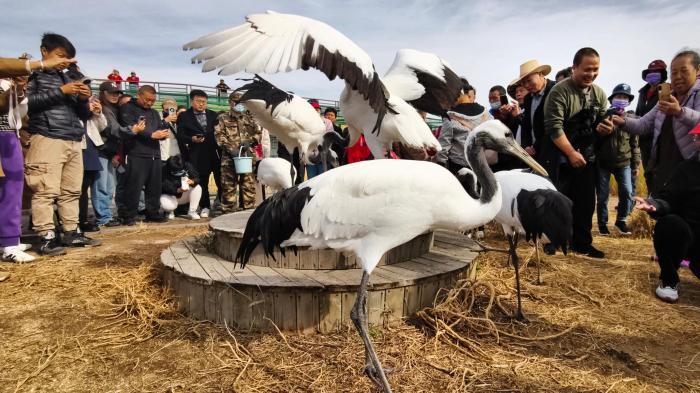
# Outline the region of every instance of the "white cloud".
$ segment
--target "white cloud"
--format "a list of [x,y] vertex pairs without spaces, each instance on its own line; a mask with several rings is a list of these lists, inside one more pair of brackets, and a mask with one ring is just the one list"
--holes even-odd
[[[2,4],[5,17],[4,33],[0,37],[1,55],[14,56],[27,50],[37,56],[41,32],[54,31],[70,38],[77,48],[82,69],[91,76],[104,77],[116,66],[123,74],[136,70],[142,79],[212,85],[218,82],[219,76],[214,73],[201,74],[199,65],[190,65],[189,58],[195,53],[181,51],[182,44],[199,36],[241,23],[247,14],[269,9],[299,14],[322,20],[344,33],[372,56],[378,71],[384,72],[392,62],[395,51],[401,48],[413,48],[437,53],[450,62],[457,72],[467,77],[477,87],[479,100],[485,103],[488,87],[497,84],[506,84],[517,76],[519,64],[533,57],[552,66],[554,72],[569,65],[576,49],[590,45],[601,53],[601,73],[597,83],[609,92],[616,83],[626,82],[638,89],[643,83],[639,72],[653,59],[660,58],[668,62],[682,46],[698,47],[695,29],[700,13],[693,1],[619,1],[613,4],[605,1],[574,2],[542,1],[384,1],[261,1],[257,2],[227,1],[174,1],[152,2],[116,0],[108,3],[83,0],[58,0]],[[314,71],[298,71],[290,74],[270,76],[270,80],[284,88],[303,95],[335,99],[344,85],[338,81],[329,83],[323,75]],[[230,85],[236,85],[233,77],[226,77]]]

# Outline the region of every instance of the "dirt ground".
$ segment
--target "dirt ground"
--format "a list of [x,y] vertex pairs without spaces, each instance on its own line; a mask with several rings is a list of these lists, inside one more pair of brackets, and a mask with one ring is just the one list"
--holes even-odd
[[[330,335],[244,334],[212,324],[195,321],[178,314],[175,302],[160,285],[159,252],[174,240],[207,232],[205,225],[191,227],[189,221],[179,220],[175,223],[106,230],[98,236],[105,243],[99,248],[73,250],[66,256],[23,265],[0,264],[0,270],[9,270],[13,276],[0,284],[0,392],[364,392],[377,390],[362,374],[363,348],[355,332],[349,329]],[[395,392],[700,392],[700,282],[682,268],[681,298],[675,306],[661,303],[653,297],[657,273],[649,240],[597,236],[594,242],[609,255],[602,262],[572,255],[547,257],[542,267],[544,284],[535,286],[536,268],[531,261],[523,271],[523,306],[528,322],[517,322],[508,317],[514,306],[514,274],[502,253],[480,254],[476,283],[464,281],[462,290],[450,293],[451,301],[397,326],[371,328],[381,361],[395,370],[388,376]],[[487,244],[504,247],[506,242],[492,229],[487,234]],[[531,254],[531,248],[523,244],[518,251],[524,260]]]

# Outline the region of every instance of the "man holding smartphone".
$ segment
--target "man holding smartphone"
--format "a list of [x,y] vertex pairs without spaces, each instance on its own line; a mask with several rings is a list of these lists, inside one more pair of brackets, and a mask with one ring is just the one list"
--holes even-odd
[[134,225],[138,210],[138,206],[141,190],[145,188],[146,216],[145,222],[164,222],[165,218],[160,215],[161,175],[162,171],[160,141],[169,137],[170,133],[157,111],[151,108],[156,99],[156,91],[151,85],[145,85],[139,88],[136,98],[120,108],[120,123],[127,128],[128,132],[122,132],[122,136],[125,141],[126,165],[125,216],[122,220],[123,225]]
[[[32,198],[32,215],[34,228],[42,238],[42,244],[38,251],[42,255],[58,255],[65,254],[64,246],[82,247],[99,243],[82,235],[78,230],[79,201],[83,177],[82,147],[81,142],[85,131],[80,120],[85,121],[91,116],[88,101],[92,91],[82,82],[71,81],[60,67],[53,69],[43,69],[34,73],[30,76],[27,89],[29,122],[28,131],[31,135],[25,162],[25,180],[28,187],[34,192]],[[75,57],[76,51],[71,42],[61,35],[48,33],[42,37],[41,45],[42,63],[58,59],[71,59]],[[54,224],[54,202],[58,203],[58,214],[63,227],[63,236],[59,239]]]
[[189,146],[189,159],[194,166],[200,177],[198,182],[202,185],[202,196],[200,202],[202,219],[208,217],[210,213],[210,199],[208,187],[210,177],[212,173],[218,190],[221,190],[221,155],[215,139],[214,132],[215,127],[218,123],[218,116],[216,112],[207,109],[208,94],[201,90],[192,90],[190,94],[191,107],[186,111],[180,114],[177,121],[178,135],[181,139],[187,142]]

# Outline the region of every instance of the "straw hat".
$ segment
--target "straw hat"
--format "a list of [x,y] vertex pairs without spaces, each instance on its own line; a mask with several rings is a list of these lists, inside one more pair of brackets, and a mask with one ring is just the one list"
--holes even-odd
[[520,83],[524,78],[534,73],[541,72],[544,76],[548,75],[551,71],[551,65],[540,64],[537,60],[530,60],[520,65],[520,75],[516,81],[516,83]]
[[512,99],[516,100],[516,91],[519,84],[519,79],[514,79],[514,80],[510,82],[506,89],[506,90],[508,94]]

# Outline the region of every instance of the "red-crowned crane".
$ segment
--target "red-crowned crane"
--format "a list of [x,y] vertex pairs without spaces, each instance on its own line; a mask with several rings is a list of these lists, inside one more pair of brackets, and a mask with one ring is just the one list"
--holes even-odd
[[372,160],[339,167],[286,190],[277,193],[258,206],[248,220],[235,261],[244,267],[255,248],[261,243],[266,255],[271,255],[277,246],[283,253],[285,247],[308,246],[315,248],[326,248],[355,253],[361,262],[363,273],[351,318],[364,343],[366,359],[365,370],[369,377],[388,393],[390,387],[368,334],[366,310],[367,285],[371,273],[386,252],[429,230],[444,229],[462,231],[482,225],[492,220],[501,207],[501,189],[487,164],[483,149],[491,149],[516,156],[541,173],[547,174],[514,140],[509,129],[501,121],[494,120],[483,123],[470,133],[465,148],[465,154],[482,188],[479,198],[470,197],[457,179],[446,168],[430,162],[406,160]]
[[[296,169],[292,166],[290,162],[282,158],[276,157],[269,157],[261,160],[258,165],[256,177],[259,183],[270,188],[275,192],[290,188],[294,185],[293,181],[296,177]],[[292,175],[291,179],[289,176],[290,172]]]
[[[494,175],[501,188],[502,196],[502,204],[495,218],[496,222],[501,225],[509,243],[509,254],[515,270],[517,301],[517,310],[514,317],[518,319],[524,319],[521,306],[519,267],[519,259],[517,253],[517,243],[520,235],[526,236],[526,241],[534,240],[535,245],[537,272],[537,283],[541,283],[540,274],[540,264],[539,243],[550,246],[552,250],[561,249],[565,255],[571,240],[573,226],[572,203],[570,199],[556,190],[555,186],[547,178],[517,169],[497,172]],[[466,168],[462,168],[458,173],[465,188],[471,195],[475,194],[473,172]]]
[[302,16],[269,12],[247,16],[244,24],[202,37],[183,46],[185,50],[207,48],[191,59],[194,63],[204,61],[203,72],[220,68],[219,74],[227,75],[245,71],[251,73],[275,73],[303,69],[316,68],[332,80],[339,76],[346,83],[340,98],[340,109],[349,127],[350,145],[354,144],[362,132],[375,158],[383,158],[393,142],[398,142],[433,153],[440,150],[440,145],[425,122],[412,105],[423,111],[440,114],[454,105],[462,87],[459,77],[437,56],[416,51],[400,51],[384,82],[376,72],[370,56],[344,35],[325,23]]

